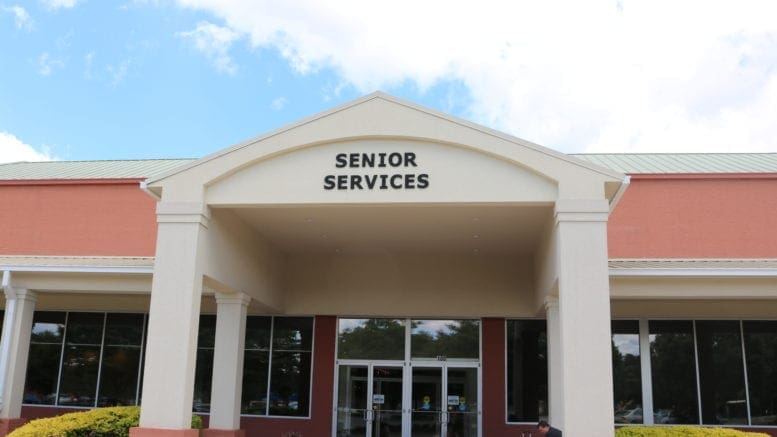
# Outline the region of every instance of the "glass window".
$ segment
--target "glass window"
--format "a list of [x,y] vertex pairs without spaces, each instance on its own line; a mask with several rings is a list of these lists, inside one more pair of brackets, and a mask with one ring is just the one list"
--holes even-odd
[[777,364],[777,321],[744,321],[743,326],[747,364],[747,370],[752,426],[772,426],[777,425]]
[[548,413],[547,343],[546,320],[507,320],[507,406],[508,422],[537,422],[540,417],[546,417]]
[[696,330],[702,413],[702,423],[707,424],[747,424],[747,408],[745,390],[740,323],[736,321],[696,321]]
[[58,373],[60,365],[62,346],[61,344],[39,344],[31,343],[29,353],[24,395],[23,402],[27,404],[37,404],[54,405],[56,402],[56,396]]
[[210,401],[212,382],[216,321],[216,315],[201,315],[199,321],[198,344],[195,372],[195,379],[193,399],[193,411],[198,412],[210,412]]
[[[245,414],[260,415],[297,416],[309,416],[309,405],[313,334],[313,319],[308,317],[273,317],[249,316],[247,320],[241,412]],[[268,371],[270,385],[268,398]]]
[[246,332],[241,413],[243,414],[262,415],[267,415],[267,391],[269,360],[269,351],[272,340],[271,335],[272,317],[248,316],[246,324]]
[[107,317],[105,333],[105,344],[114,346],[117,345],[127,345],[140,346],[143,337],[144,321],[144,314],[138,314],[108,313]]
[[65,347],[62,362],[60,385],[57,404],[69,406],[94,406],[97,387],[97,382],[105,315],[104,313],[69,313],[68,317]]
[[270,386],[270,397],[269,414],[280,416],[308,416],[309,402],[311,367],[311,352],[277,352],[273,351],[272,356]]
[[403,360],[405,353],[405,321],[401,319],[340,319],[338,329],[338,357],[342,359],[393,360]]
[[431,359],[436,359],[441,356],[447,359],[479,359],[479,352],[480,324],[479,320],[412,320],[411,325],[411,354],[412,358]]
[[693,325],[691,321],[650,321],[649,326],[651,359],[654,423],[659,424],[699,424],[697,397],[696,372],[693,331]]
[[282,317],[277,317],[273,319],[272,347],[274,351],[310,351],[312,347],[313,322],[312,318]]
[[272,317],[248,316],[246,323],[246,329],[245,350],[269,350],[271,339],[271,331]]
[[614,391],[615,423],[643,423],[640,352],[639,333],[639,321],[612,321],[613,386]]
[[242,392],[242,406],[241,411],[244,414],[259,415],[265,415],[267,410],[267,390],[269,359],[269,351],[263,350],[246,350],[244,358],[244,366]]
[[65,327],[66,313],[62,312],[34,312],[33,322],[23,402],[29,404],[55,405],[57,386]]
[[135,405],[138,382],[138,373],[144,325],[144,314],[107,314],[105,341],[103,355],[98,400],[98,407],[108,406]]
[[141,349],[140,347],[120,346],[105,346],[103,354],[98,403],[98,407],[136,405],[136,396],[138,384],[138,373]]
[[66,313],[62,312],[34,312],[33,325],[31,336],[31,343],[44,344],[61,344],[64,336]]
[[69,344],[65,349],[62,364],[62,370],[58,405],[73,406],[94,406],[97,386],[97,377],[100,358],[100,346],[82,345],[74,346]]

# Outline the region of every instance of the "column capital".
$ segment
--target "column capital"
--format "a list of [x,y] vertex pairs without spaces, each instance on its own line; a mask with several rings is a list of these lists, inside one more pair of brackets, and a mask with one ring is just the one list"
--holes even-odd
[[37,292],[27,289],[14,287],[10,285],[6,285],[4,288],[5,299],[8,301],[11,300],[21,300],[29,302],[37,302]]
[[551,295],[549,295],[545,297],[544,306],[546,310],[559,309],[559,301],[557,296]]
[[210,209],[207,204],[200,202],[163,202],[158,202],[156,210],[157,218],[157,223],[198,223],[207,228],[210,222],[211,216]]
[[554,211],[555,223],[564,222],[607,222],[610,210],[608,201],[605,199],[562,199],[557,200],[555,204]]
[[238,304],[244,306],[248,306],[251,300],[250,296],[244,293],[225,293],[217,291],[215,293],[215,298],[217,305],[228,304]]

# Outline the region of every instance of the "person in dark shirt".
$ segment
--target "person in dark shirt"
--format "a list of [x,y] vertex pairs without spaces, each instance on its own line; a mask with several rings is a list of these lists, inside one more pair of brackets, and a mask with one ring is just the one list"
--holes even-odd
[[562,437],[562,432],[558,429],[554,428],[549,425],[547,421],[542,420],[538,423],[537,427],[539,432],[539,435],[549,437]]

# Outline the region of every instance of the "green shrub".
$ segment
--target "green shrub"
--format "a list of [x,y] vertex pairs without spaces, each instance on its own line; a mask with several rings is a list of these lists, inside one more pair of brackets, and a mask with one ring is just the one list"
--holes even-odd
[[[66,414],[59,416],[34,420],[10,433],[8,437],[128,437],[130,428],[139,426],[140,407],[119,407],[101,408],[80,412]],[[202,422],[200,417],[195,415],[192,419],[192,428],[202,429]]]
[[617,429],[615,433],[616,437],[769,437],[768,434],[744,432],[728,428],[708,428],[692,426],[625,426]]

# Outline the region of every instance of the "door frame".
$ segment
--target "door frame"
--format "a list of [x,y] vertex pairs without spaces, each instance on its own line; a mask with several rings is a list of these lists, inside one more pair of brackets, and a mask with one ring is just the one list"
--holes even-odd
[[[402,437],[411,437],[412,367],[442,367],[444,390],[447,394],[447,368],[477,368],[477,394],[478,398],[477,417],[477,436],[482,437],[483,433],[482,405],[483,401],[482,365],[483,357],[483,318],[464,317],[460,318],[452,317],[446,318],[373,316],[368,317],[338,317],[336,326],[338,327],[335,336],[334,370],[333,375],[332,414],[331,437],[337,437],[337,432],[339,377],[339,369],[341,365],[367,366],[368,370],[368,405],[371,409],[373,382],[373,375],[372,370],[374,366],[385,367],[401,367],[403,380],[402,409]],[[405,359],[399,360],[343,359],[338,359],[339,331],[340,318],[350,319],[355,318],[401,319],[406,321],[405,338]],[[475,360],[452,359],[440,361],[432,359],[411,359],[411,333],[410,324],[411,320],[479,320],[478,342],[479,358]]]
[[[417,367],[420,368],[438,368],[441,372],[441,412],[447,414],[448,376],[448,369],[466,368],[471,369],[476,369],[477,373],[477,394],[478,398],[476,415],[477,419],[477,436],[482,437],[482,366],[480,361],[462,360],[439,361],[433,360],[412,360],[403,374],[403,436],[410,437],[412,424],[411,422],[412,414],[412,369]],[[446,437],[446,430],[441,431],[442,437]]]

